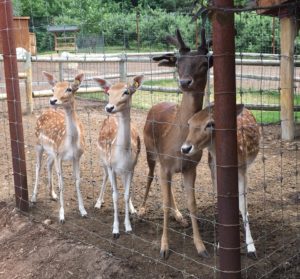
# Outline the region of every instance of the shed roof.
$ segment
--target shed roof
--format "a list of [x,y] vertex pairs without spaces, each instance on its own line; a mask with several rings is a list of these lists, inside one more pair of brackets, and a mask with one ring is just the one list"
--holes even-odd
[[76,32],[80,30],[80,28],[78,26],[74,25],[56,25],[54,26],[48,26],[47,29],[48,32]]

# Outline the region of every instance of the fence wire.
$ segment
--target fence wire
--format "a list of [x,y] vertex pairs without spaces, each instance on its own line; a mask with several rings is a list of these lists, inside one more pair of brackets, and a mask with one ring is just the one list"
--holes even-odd
[[[52,7],[48,1],[42,1],[48,16],[40,16],[32,1],[28,2],[30,14],[22,14],[21,1],[14,1],[16,16],[29,16],[30,31],[36,34],[37,52],[31,57],[32,83],[32,112],[28,113],[28,99],[26,79],[20,79],[20,84],[29,197],[32,193],[35,177],[36,152],[35,126],[37,117],[49,107],[49,98],[53,92],[41,72],[46,71],[55,75],[58,80],[71,80],[79,73],[84,73],[84,81],[76,98],[76,111],[84,126],[86,147],[81,163],[81,189],[88,217],[83,219],[79,215],[71,165],[65,161],[63,165],[63,178],[65,185],[65,210],[66,222],[63,226],[58,223],[58,203],[49,199],[47,187],[46,155],[42,166],[38,202],[34,205],[30,204],[29,218],[39,222],[51,220],[48,227],[71,239],[93,246],[129,263],[134,267],[132,273],[147,278],[218,278],[219,271],[218,244],[218,216],[216,206],[217,195],[212,184],[206,148],[198,165],[194,191],[197,205],[197,219],[203,240],[210,257],[204,259],[198,256],[194,245],[189,213],[181,173],[173,175],[171,183],[177,205],[187,222],[178,223],[172,216],[169,227],[170,255],[168,260],[161,260],[159,255],[163,223],[162,195],[159,181],[161,175],[157,166],[147,202],[147,210],[143,218],[136,214],[131,216],[133,231],[128,235],[123,228],[124,210],[123,187],[119,179],[120,238],[116,241],[112,237],[113,209],[111,188],[107,187],[104,204],[100,210],[94,208],[98,197],[103,176],[97,145],[100,123],[108,117],[104,109],[108,98],[94,81],[93,77],[105,78],[112,83],[122,80],[129,83],[135,75],[145,74],[145,82],[133,97],[131,111],[131,121],[135,123],[142,141],[141,151],[133,178],[131,193],[133,203],[137,210],[143,202],[148,172],[145,147],[143,141],[143,129],[149,109],[155,104],[164,101],[180,104],[183,97],[178,87],[179,76],[175,68],[161,67],[151,58],[167,53],[178,54],[176,49],[166,44],[161,34],[153,26],[160,14],[154,10],[154,15],[139,13],[141,33],[137,33],[137,14],[135,10],[123,18],[128,0],[123,2],[115,12],[115,18],[103,17],[96,30],[94,25],[74,20],[81,30],[76,41],[77,46],[74,50],[54,51],[54,35],[46,32],[48,26],[53,24]],[[243,278],[296,278],[300,275],[299,264],[299,202],[300,196],[299,181],[299,150],[298,125],[295,125],[295,139],[291,141],[281,140],[280,95],[280,57],[279,19],[275,18],[265,24],[265,17],[249,11],[236,14],[237,29],[236,42],[236,69],[237,103],[241,103],[251,110],[260,126],[261,136],[258,155],[249,170],[246,195],[253,239],[257,250],[257,259],[248,258],[246,254],[245,236],[242,221],[240,219],[242,274]],[[10,203],[14,202],[12,159],[6,101],[5,76],[3,68],[3,60],[0,54],[0,100],[2,138],[0,142],[1,189],[0,199]],[[170,16],[180,18],[179,22],[167,21],[177,25],[168,27],[170,36],[175,34],[175,27],[182,28],[185,41],[193,48],[200,36],[200,20],[195,24],[186,10],[178,10],[174,7]],[[299,123],[299,37],[295,48],[294,87],[294,123]],[[86,12],[83,4],[77,5],[77,1],[61,1],[61,8],[56,19],[58,24],[71,24],[70,18],[64,18],[64,10],[76,7],[81,14]],[[207,72],[208,80],[204,105],[210,105],[214,102],[213,67]],[[19,75],[27,69],[26,58],[20,54],[18,58]],[[242,28],[253,21],[258,23],[246,35]],[[20,41],[28,39],[26,33],[19,32]],[[211,27],[206,23],[206,33],[211,37]],[[115,26],[111,22],[120,20],[120,25]],[[250,49],[250,45],[255,43],[255,48]],[[185,29],[187,22],[190,27]]]

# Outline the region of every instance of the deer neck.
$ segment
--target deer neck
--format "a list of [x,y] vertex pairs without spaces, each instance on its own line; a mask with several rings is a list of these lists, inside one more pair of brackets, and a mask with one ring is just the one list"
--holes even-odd
[[127,151],[131,149],[131,132],[130,109],[127,109],[123,111],[118,113],[117,116],[118,127],[117,131],[116,142],[117,153]]
[[194,114],[202,109],[204,92],[183,92],[182,102],[181,102],[177,116],[179,118],[177,118],[180,124],[186,126],[186,125],[188,121]]
[[77,142],[79,137],[79,133],[77,119],[77,115],[76,113],[74,104],[71,105],[65,108],[65,114],[66,132],[66,138],[72,142],[70,143],[74,143]]

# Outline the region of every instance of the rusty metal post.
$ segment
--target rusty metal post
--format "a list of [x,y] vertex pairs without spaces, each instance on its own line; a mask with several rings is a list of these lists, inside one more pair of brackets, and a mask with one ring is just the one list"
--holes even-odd
[[[216,145],[217,190],[218,192],[218,216],[219,248],[219,260],[220,278],[225,279],[234,279],[241,278],[240,237],[238,193],[238,176],[237,153],[236,118],[236,95],[235,72],[235,43],[234,38],[235,34],[234,25],[234,14],[220,10],[214,13],[213,22],[213,43],[214,65],[214,83],[215,105]],[[233,7],[233,0],[215,0],[215,7],[224,9]]]
[[23,211],[28,211],[29,208],[26,167],[24,144],[24,140],[22,119],[22,115],[20,95],[17,64],[15,44],[13,30],[13,10],[11,1],[5,0],[0,0],[0,29],[3,47],[3,55],[5,78],[7,96],[8,114],[10,132],[12,157],[13,171],[15,191],[16,206]]

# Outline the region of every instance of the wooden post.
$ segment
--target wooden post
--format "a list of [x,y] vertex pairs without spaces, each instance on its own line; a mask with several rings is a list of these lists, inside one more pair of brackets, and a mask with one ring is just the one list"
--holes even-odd
[[140,48],[140,37],[139,22],[140,16],[139,7],[136,7],[136,25],[137,41],[137,45],[139,51]]
[[199,38],[198,31],[199,33],[198,26],[198,22],[196,18],[195,20],[195,47],[198,48],[199,44]]
[[26,83],[26,112],[27,114],[31,114],[33,111],[33,105],[32,86],[32,70],[31,55],[28,51],[26,54],[25,72],[26,74],[25,85]]
[[294,140],[294,116],[293,112],[294,102],[294,43],[296,27],[295,23],[295,19],[291,17],[285,17],[280,19],[281,47],[281,54],[280,77],[280,84],[281,96],[280,100],[281,104],[281,126],[282,134],[281,136],[283,140]]

